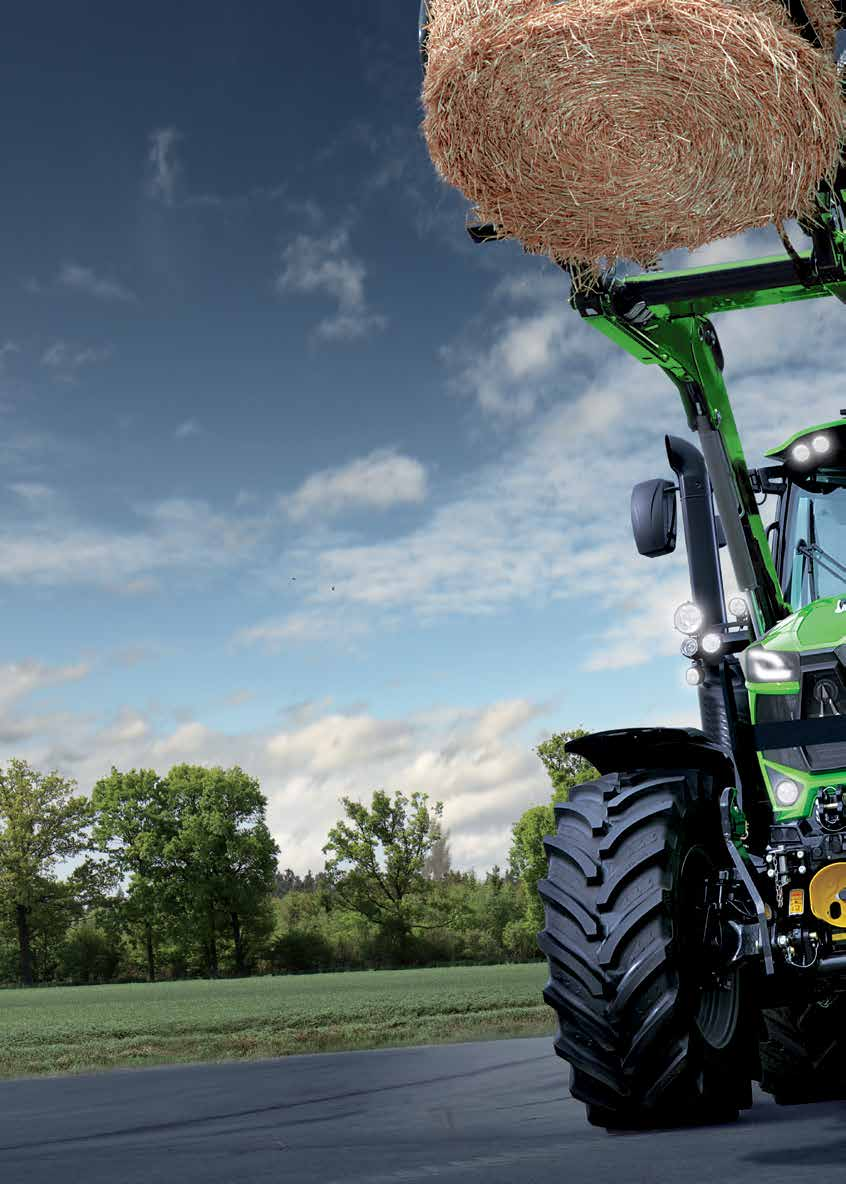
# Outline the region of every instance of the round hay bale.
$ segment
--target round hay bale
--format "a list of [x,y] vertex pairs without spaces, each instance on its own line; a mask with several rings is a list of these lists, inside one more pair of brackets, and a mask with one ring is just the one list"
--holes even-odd
[[474,218],[501,228],[500,237],[518,237],[528,253],[546,255],[564,265],[578,262],[597,275],[602,262],[627,258],[647,268],[656,266],[662,253],[681,247],[689,249],[788,217],[819,223],[815,194],[821,179],[833,181],[841,156],[846,109],[833,52],[838,20],[830,0],[805,0],[806,11],[823,45],[818,49],[803,37],[779,0],[428,0],[428,60],[422,95],[424,136],[437,173],[475,204]]

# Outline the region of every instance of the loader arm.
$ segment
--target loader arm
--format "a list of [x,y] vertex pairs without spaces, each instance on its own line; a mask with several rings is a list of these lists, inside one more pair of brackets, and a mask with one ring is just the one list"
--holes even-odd
[[[796,252],[786,241],[790,257],[772,256],[749,261],[640,275],[624,279],[601,277],[599,281],[586,279],[587,272],[569,266],[573,281],[569,304],[603,333],[643,363],[659,365],[678,388],[691,430],[698,432],[735,574],[748,601],[753,630],[757,639],[792,611],[782,593],[723,377],[722,350],[707,314],[834,295],[846,304],[846,238],[844,208],[846,169],[842,166],[833,188],[823,182],[817,194],[822,226],[802,227],[813,239],[812,251]],[[475,228],[477,240],[487,228]]]

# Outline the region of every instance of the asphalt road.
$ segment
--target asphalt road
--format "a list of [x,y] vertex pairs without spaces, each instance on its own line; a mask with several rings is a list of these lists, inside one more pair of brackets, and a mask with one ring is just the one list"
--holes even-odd
[[553,1053],[551,1036],[539,1038],[287,1057],[272,1060],[126,1070],[80,1076],[0,1081],[0,1181],[4,1184],[144,1184],[152,1181],[185,1184],[232,1184],[243,1181],[306,1184],[524,1184],[621,1184],[696,1182],[791,1184],[841,1178],[846,1157],[846,1102],[777,1108],[766,1094],[756,1093],[756,1104],[734,1125],[611,1135],[586,1123],[583,1104],[569,1097],[567,1065]]

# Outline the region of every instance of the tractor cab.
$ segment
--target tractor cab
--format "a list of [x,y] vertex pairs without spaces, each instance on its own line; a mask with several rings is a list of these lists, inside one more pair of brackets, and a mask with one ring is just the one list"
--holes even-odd
[[[840,419],[795,434],[779,447],[765,454],[781,461],[783,477],[773,553],[784,597],[794,611],[806,608],[815,601],[833,597],[846,597],[846,419]],[[761,475],[763,482],[772,470],[764,470]]]
[[806,817],[821,793],[832,798],[822,804],[839,828],[846,823],[846,800],[840,791],[846,781],[846,739],[841,729],[846,710],[846,417],[796,433],[766,455],[781,462],[779,467],[758,470],[754,479],[760,491],[779,493],[778,514],[770,529],[775,531],[773,558],[785,601],[792,611],[741,655],[749,701],[751,722],[756,726],[758,757],[779,820]]

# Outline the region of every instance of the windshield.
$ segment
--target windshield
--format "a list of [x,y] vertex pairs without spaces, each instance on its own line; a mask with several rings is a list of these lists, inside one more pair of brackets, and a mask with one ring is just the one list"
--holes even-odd
[[794,486],[785,557],[787,564],[787,584],[786,593],[794,611],[819,598],[840,595],[846,597],[846,567],[839,571],[846,562],[846,487],[838,486],[826,492],[809,492]]

